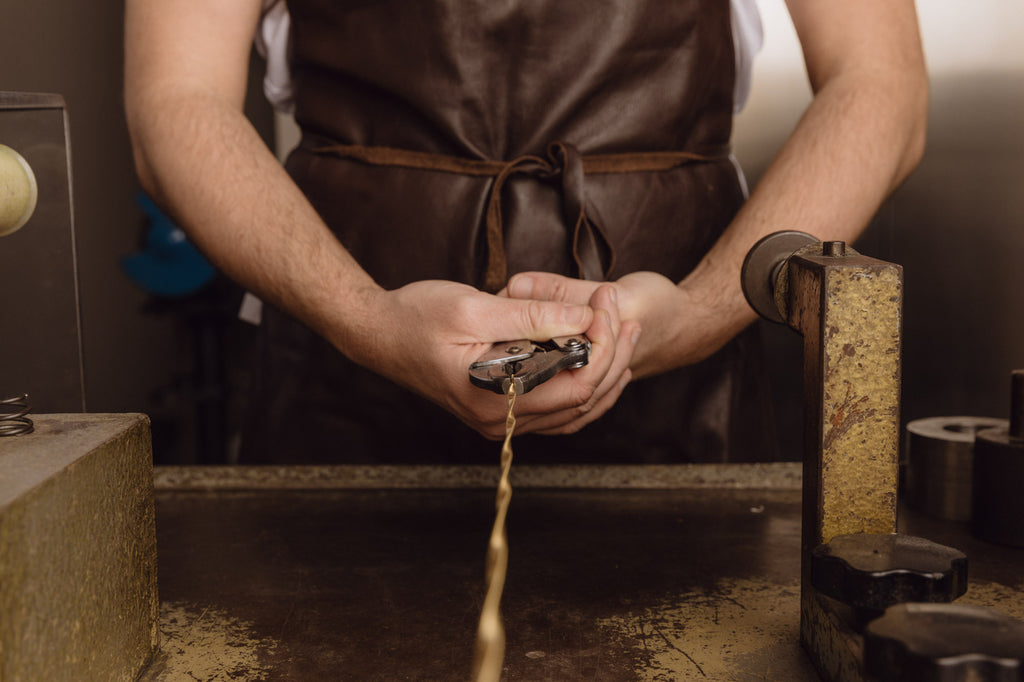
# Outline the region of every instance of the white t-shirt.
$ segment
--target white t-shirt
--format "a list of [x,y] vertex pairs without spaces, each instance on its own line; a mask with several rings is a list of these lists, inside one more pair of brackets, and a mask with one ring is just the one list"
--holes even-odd
[[[263,0],[263,18],[255,39],[257,49],[267,62],[264,84],[264,92],[267,98],[278,111],[290,113],[293,108],[290,68],[287,60],[290,20],[285,0]],[[736,77],[734,95],[734,113],[739,113],[749,96],[753,59],[760,50],[763,42],[763,30],[755,0],[730,0],[732,29],[736,62]]]

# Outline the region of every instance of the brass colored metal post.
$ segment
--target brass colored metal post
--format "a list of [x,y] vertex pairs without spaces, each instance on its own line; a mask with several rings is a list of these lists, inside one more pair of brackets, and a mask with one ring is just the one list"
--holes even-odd
[[857,533],[890,533],[896,531],[902,308],[902,267],[857,254],[847,247],[845,255],[825,256],[819,246],[811,246],[794,253],[780,273],[787,283],[776,289],[777,300],[782,293],[787,324],[804,336],[805,451],[804,456],[804,553],[838,535]]
[[896,532],[902,309],[902,268],[828,243],[824,247],[806,246],[789,259],[781,274],[788,281],[775,291],[786,290],[785,322],[804,337],[805,452],[803,469],[801,638],[820,671],[833,679],[859,679],[859,644],[836,620],[831,610],[819,608],[821,597],[809,586],[810,551],[839,535],[859,533],[892,533]]
[[[750,303],[765,317],[782,321],[804,337],[804,454],[803,458],[801,639],[822,677],[832,680],[861,680],[861,639],[842,618],[842,609],[812,588],[809,579],[811,550],[839,535],[863,533],[892,533],[896,532],[902,313],[902,267],[861,255],[841,242],[818,242],[806,234],[804,244],[792,247],[802,234],[789,232],[767,237],[752,249],[744,266],[744,290]],[[764,302],[764,284],[770,289],[774,304]]]

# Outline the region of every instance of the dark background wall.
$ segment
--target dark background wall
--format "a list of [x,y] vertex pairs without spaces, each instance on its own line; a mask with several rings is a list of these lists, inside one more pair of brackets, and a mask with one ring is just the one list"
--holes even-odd
[[[154,305],[153,299],[125,276],[118,264],[121,258],[136,251],[144,235],[145,219],[135,200],[139,189],[134,173],[122,105],[123,6],[121,2],[69,2],[54,0],[0,0],[0,24],[4,29],[0,47],[0,90],[57,93],[64,97],[68,111],[72,153],[74,209],[77,238],[87,408],[93,412],[143,412],[153,415],[155,433],[161,440],[158,457],[186,460],[193,456],[195,396],[189,387],[195,364],[195,334],[172,307]],[[250,117],[268,139],[272,136],[272,115],[258,90],[250,93]],[[256,63],[253,71],[262,74],[262,66]]]

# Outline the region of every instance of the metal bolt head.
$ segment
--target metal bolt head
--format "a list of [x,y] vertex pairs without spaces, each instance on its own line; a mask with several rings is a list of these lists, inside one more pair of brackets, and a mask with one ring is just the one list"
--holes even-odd
[[843,241],[827,241],[822,243],[822,252],[824,256],[833,257],[844,257],[846,254],[846,243]]

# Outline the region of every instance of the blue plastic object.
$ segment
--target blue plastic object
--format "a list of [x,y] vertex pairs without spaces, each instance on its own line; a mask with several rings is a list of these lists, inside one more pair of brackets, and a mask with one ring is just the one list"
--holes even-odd
[[213,267],[191,243],[184,232],[145,194],[140,194],[136,199],[150,221],[144,249],[121,259],[121,266],[129,278],[148,292],[162,297],[183,297],[196,293],[212,281],[216,273]]

